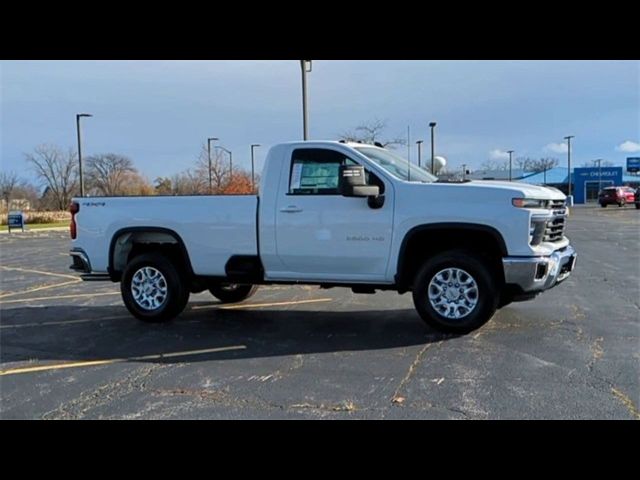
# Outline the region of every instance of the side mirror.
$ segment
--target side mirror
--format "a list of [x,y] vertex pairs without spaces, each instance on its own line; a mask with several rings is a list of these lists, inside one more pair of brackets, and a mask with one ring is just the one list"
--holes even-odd
[[339,166],[339,179],[338,190],[341,195],[347,197],[377,197],[380,192],[379,186],[369,185],[366,184],[365,170],[363,166],[357,165]]

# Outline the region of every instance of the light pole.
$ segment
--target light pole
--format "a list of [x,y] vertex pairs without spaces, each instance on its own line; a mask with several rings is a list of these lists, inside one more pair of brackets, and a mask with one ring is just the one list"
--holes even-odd
[[576,136],[570,135],[566,137],[563,138],[567,140],[568,152],[568,196],[570,197],[572,194],[571,170],[571,139],[575,137]]
[[232,157],[232,152],[224,147],[222,146],[217,146],[214,148],[219,149],[220,149],[224,151],[229,155],[230,165],[230,170],[229,175],[230,173],[230,179],[232,176],[232,170],[233,166]]
[[251,144],[251,167],[252,187],[252,192],[254,193],[256,192],[255,187],[255,173],[254,152],[254,148],[262,146],[259,144]]
[[302,89],[303,111],[303,138],[305,141],[308,140],[308,120],[307,97],[307,73],[310,73],[312,70],[312,60],[300,60],[301,65],[302,77]]
[[511,183],[512,179],[512,155],[514,152],[513,150],[509,150],[507,153],[509,154],[509,180]]
[[466,166],[468,165],[464,164],[462,165],[463,171],[463,181],[467,180],[466,179]]
[[209,194],[212,194],[212,172],[211,151],[211,142],[213,141],[217,141],[220,139],[216,137],[211,137],[207,139],[208,162],[208,166],[209,188]]
[[77,138],[78,148],[79,169],[80,189],[80,196],[84,198],[84,184],[83,169],[82,158],[81,139],[81,135],[80,118],[87,117],[92,117],[93,115],[85,113],[81,113],[76,115]]
[[435,175],[434,170],[435,149],[434,130],[437,124],[436,122],[431,122],[430,121],[429,126],[431,129],[431,173]]
[[598,186],[599,184],[598,195],[602,189],[602,185],[601,168],[601,163],[602,159],[601,159],[594,160],[594,164],[596,161],[598,165]]
[[416,143],[418,147],[418,166],[421,167],[421,146],[423,142],[423,140],[417,140]]

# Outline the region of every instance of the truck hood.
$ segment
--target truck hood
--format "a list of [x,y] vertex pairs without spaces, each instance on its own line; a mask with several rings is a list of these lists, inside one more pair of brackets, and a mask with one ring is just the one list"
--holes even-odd
[[552,187],[546,187],[518,182],[498,181],[491,181],[479,180],[466,183],[465,185],[510,191],[516,193],[521,193],[526,198],[530,198],[544,200],[563,200],[567,197],[559,190]]

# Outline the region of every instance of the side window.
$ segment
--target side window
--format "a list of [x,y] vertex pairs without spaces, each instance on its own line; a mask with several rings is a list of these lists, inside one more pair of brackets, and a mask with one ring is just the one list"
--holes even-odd
[[300,195],[338,195],[339,166],[344,165],[357,164],[340,152],[326,149],[295,149],[292,155],[290,181],[289,194]]

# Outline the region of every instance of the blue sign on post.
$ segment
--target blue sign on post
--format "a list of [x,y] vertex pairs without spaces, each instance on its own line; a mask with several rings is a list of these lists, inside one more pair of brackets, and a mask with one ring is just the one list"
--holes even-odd
[[11,212],[8,216],[8,221],[7,225],[8,229],[8,233],[10,233],[12,229],[21,229],[24,233],[24,214],[21,212]]
[[640,170],[640,157],[627,157],[627,166],[626,170],[631,173],[634,172],[639,172]]

